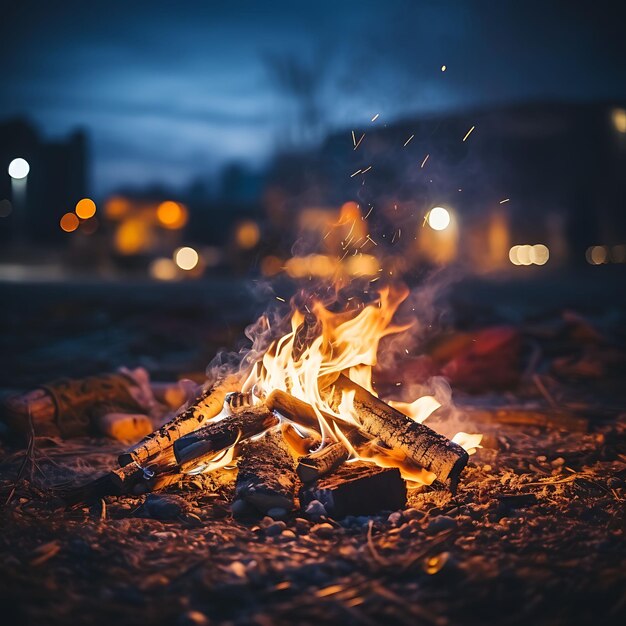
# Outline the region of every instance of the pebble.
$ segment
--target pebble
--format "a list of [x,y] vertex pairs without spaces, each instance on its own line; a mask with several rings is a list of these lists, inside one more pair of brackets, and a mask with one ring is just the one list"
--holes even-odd
[[441,515],[431,519],[428,525],[426,531],[429,534],[435,534],[450,529],[455,528],[457,524],[456,520],[450,517]]
[[310,525],[309,521],[303,518],[295,518],[295,529],[298,534],[308,534],[310,530]]
[[284,521],[275,521],[265,527],[265,534],[270,537],[274,537],[280,535],[286,529],[286,525]]
[[316,525],[312,527],[311,532],[313,535],[323,538],[327,538],[331,537],[334,533],[334,527],[327,523],[322,523]]
[[565,464],[565,460],[561,457],[558,457],[551,462],[551,466],[554,468],[558,468],[563,466]]
[[292,540],[296,539],[297,536],[295,532],[289,529],[285,529],[281,534],[281,537],[288,540]]
[[310,520],[317,521],[323,517],[327,516],[326,510],[323,504],[317,500],[312,500],[306,508],[305,514]]
[[536,460],[541,463],[545,462],[547,459],[548,458],[544,455],[541,455],[536,457]]
[[488,464],[487,464],[483,466],[482,469],[485,472],[491,472],[492,470],[492,466]]
[[423,513],[418,510],[414,508],[407,508],[402,514],[404,519],[407,520],[420,519],[423,517]]
[[388,516],[387,520],[392,526],[397,527],[401,525],[403,520],[403,516],[401,512],[397,511],[392,513]]
[[163,495],[149,494],[147,497],[142,510],[149,516],[155,519],[162,520],[172,520],[176,519],[183,514],[187,507],[185,500],[179,496],[171,495]]

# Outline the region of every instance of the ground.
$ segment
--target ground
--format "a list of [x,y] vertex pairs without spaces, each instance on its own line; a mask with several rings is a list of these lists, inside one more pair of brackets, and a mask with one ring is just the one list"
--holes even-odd
[[[57,488],[86,481],[113,465],[121,445],[103,439],[37,440],[31,456],[5,442],[0,451],[0,490],[4,505],[0,513],[0,609],[7,623],[26,624],[307,624],[312,623],[385,624],[562,624],[623,623],[626,616],[626,551],[624,545],[626,477],[626,391],[623,387],[623,313],[602,302],[585,318],[572,318],[563,326],[563,307],[549,305],[542,315],[519,313],[513,322],[524,330],[524,342],[540,350],[541,378],[527,372],[513,390],[454,395],[458,406],[487,409],[487,418],[471,425],[485,434],[484,448],[471,458],[456,494],[428,488],[410,492],[407,510],[341,520],[308,520],[298,514],[280,523],[265,519],[242,525],[229,515],[229,482],[209,490],[205,481],[169,487],[167,498],[148,507],[145,496],[107,497],[73,507],[64,506]],[[163,381],[182,374],[198,375],[219,346],[233,346],[252,310],[247,290],[234,285],[179,287],[174,297],[156,296],[153,289],[12,287],[1,320],[15,331],[3,334],[5,391],[23,390],[56,376],[90,374],[120,365],[143,365]],[[542,425],[504,423],[492,407],[521,404],[543,408],[548,417]],[[469,307],[466,325],[502,322],[503,313],[486,310],[482,297],[480,307],[458,301],[454,306]]]

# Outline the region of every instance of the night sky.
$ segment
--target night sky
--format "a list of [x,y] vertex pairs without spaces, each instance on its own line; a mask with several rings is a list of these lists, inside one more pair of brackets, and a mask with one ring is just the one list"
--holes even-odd
[[362,125],[378,112],[379,123],[418,113],[444,111],[537,99],[592,100],[626,98],[626,37],[617,2],[420,0],[416,1],[319,0],[312,2],[241,0],[222,1],[32,2],[22,0],[3,6],[0,27],[1,80],[0,85],[0,118],[28,115],[48,137],[61,135],[80,125],[88,130],[91,140],[93,190],[99,195],[124,184],[143,185],[157,180],[182,187],[195,177],[210,176],[231,159],[260,166],[280,142],[289,110],[289,98],[278,89],[268,68],[268,57],[303,57],[319,70],[318,91],[325,129]]

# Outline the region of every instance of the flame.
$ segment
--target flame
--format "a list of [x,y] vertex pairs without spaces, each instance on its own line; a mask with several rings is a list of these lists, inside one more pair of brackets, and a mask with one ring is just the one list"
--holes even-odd
[[[375,395],[372,385],[372,368],[376,365],[380,341],[386,336],[407,330],[411,325],[397,325],[392,323],[395,312],[408,295],[408,289],[385,287],[379,291],[377,300],[355,310],[332,313],[320,300],[307,307],[308,316],[297,308],[291,316],[291,331],[273,342],[255,366],[243,387],[243,392],[251,391],[259,397],[277,390],[284,391],[312,406],[318,418],[323,446],[329,441],[341,441],[348,448],[352,459],[375,463],[383,467],[399,467],[404,478],[417,484],[431,484],[435,475],[411,463],[403,454],[387,448],[375,441],[354,447],[336,423],[329,424],[324,414],[337,418],[349,427],[356,423],[352,392],[344,392],[339,406],[336,411],[330,406],[331,389],[338,376],[343,374]],[[423,396],[410,403],[388,402],[393,407],[421,423],[442,405],[432,396]],[[480,443],[481,435],[469,435],[460,432],[454,440],[473,452]]]

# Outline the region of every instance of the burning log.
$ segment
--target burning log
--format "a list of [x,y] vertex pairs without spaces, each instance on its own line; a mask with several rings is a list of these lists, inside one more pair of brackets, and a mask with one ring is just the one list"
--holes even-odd
[[468,461],[468,454],[462,447],[424,425],[414,421],[405,415],[389,406],[368,391],[341,374],[337,381],[332,401],[333,409],[338,410],[344,392],[354,392],[354,400],[355,418],[360,428],[373,438],[379,439],[389,447],[405,454],[410,461],[436,474],[440,481],[448,484],[451,490],[455,490],[461,473]]
[[171,448],[175,441],[199,428],[207,421],[220,413],[227,393],[237,391],[240,383],[240,377],[236,375],[230,375],[218,381],[206,390],[186,409],[181,412],[174,418],[118,457],[118,462],[122,467],[134,462],[141,466],[145,466],[151,461],[156,459]]
[[[285,417],[308,428],[319,432],[320,428],[318,417],[313,407],[309,404],[281,390],[274,390],[268,396],[266,400],[266,404],[271,410],[276,411]],[[328,414],[322,413],[324,417],[329,423],[335,419]]]
[[182,464],[212,454],[216,454],[234,445],[238,442],[260,433],[278,424],[279,418],[264,405],[259,405],[248,409],[243,409],[218,421],[213,422],[175,441],[173,446],[174,454],[177,462]]
[[296,479],[293,460],[280,432],[267,433],[261,438],[244,444],[239,458],[233,510],[235,514],[251,507],[259,513],[280,517],[294,508],[294,498]]
[[[342,441],[332,442],[320,449],[299,459],[296,471],[302,482],[310,482],[316,480],[322,476],[331,472],[343,464],[350,457],[350,452],[346,446]],[[367,440],[356,428],[350,428],[343,434],[352,446],[357,446]]]
[[398,468],[382,468],[369,463],[356,462],[344,464],[335,472],[303,487],[300,493],[300,502],[303,509],[314,500],[319,501],[330,516],[340,519],[348,515],[373,515],[383,510],[396,510],[406,507],[406,486]]

